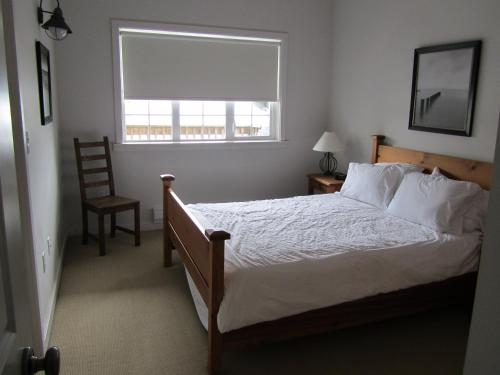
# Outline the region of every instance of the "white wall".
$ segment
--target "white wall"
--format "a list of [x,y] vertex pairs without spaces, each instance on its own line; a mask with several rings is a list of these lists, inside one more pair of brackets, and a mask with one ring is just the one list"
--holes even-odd
[[[344,169],[349,161],[368,161],[370,156],[370,134],[385,134],[394,145],[481,160],[491,161],[493,157],[497,128],[500,92],[500,23],[498,19],[500,4],[499,0],[377,0],[333,0],[332,37],[332,84],[331,109],[332,127],[348,144],[347,152],[339,156]],[[422,46],[471,40],[481,38],[483,42],[472,138],[408,130],[414,49]]]
[[499,296],[500,286],[500,274],[498,270],[500,263],[500,254],[499,250],[500,236],[498,229],[500,225],[500,134],[499,132],[496,145],[493,187],[491,192],[486,232],[481,252],[481,260],[468,344],[464,370],[464,375],[494,375],[500,373],[500,358],[499,354],[500,342],[500,300]]
[[74,32],[65,42],[57,45],[58,84],[60,105],[63,178],[67,224],[80,231],[79,197],[72,137],[80,137],[87,140],[108,136],[113,140],[115,133],[113,102],[111,18],[276,31],[289,33],[286,123],[286,137],[289,141],[285,148],[247,148],[151,151],[125,151],[113,152],[112,157],[118,194],[141,199],[143,228],[152,228],[151,208],[161,203],[161,185],[159,174],[172,171],[177,177],[174,188],[185,202],[243,200],[283,196],[306,193],[306,173],[315,170],[319,155],[310,150],[327,125],[329,113],[330,35],[331,1],[327,0],[302,1],[298,0],[189,0],[185,1],[165,0],[154,0],[143,2],[135,0],[92,1],[66,1],[63,8],[67,20]]
[[[37,23],[36,10],[39,2],[35,0],[15,0],[13,4],[15,37],[18,62],[17,63],[22,104],[23,126],[29,134],[31,152],[27,156],[27,164],[34,250],[35,254],[36,270],[42,327],[42,334],[44,341],[51,320],[56,294],[58,277],[62,260],[63,236],[60,230],[61,190],[59,161],[58,118],[57,105],[56,70],[54,64],[54,44],[45,34]],[[50,50],[52,67],[52,91],[54,120],[50,125],[42,126],[40,114],[35,47],[35,40],[41,41]],[[47,239],[50,235],[53,245],[49,255],[47,248]],[[42,252],[45,252],[46,268],[44,273],[42,262]],[[44,6],[51,9],[50,2],[44,2]]]

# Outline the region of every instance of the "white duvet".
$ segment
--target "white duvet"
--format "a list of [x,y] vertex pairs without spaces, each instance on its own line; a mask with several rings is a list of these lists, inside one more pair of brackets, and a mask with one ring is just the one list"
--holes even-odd
[[[394,217],[377,208],[336,193],[261,201],[187,205],[189,209],[206,228],[221,228],[231,233],[231,239],[225,243],[225,292],[218,316],[219,331],[225,332],[264,321],[272,320],[369,296],[449,278],[478,269],[480,233],[472,233],[459,236],[439,233],[425,227]],[[188,274],[188,280],[201,321],[207,328],[207,308]]]

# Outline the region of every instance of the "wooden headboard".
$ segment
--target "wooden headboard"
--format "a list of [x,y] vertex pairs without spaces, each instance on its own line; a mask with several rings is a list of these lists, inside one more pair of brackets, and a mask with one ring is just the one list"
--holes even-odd
[[493,164],[491,163],[466,159],[443,155],[385,145],[383,143],[385,136],[381,135],[372,135],[372,163],[383,162],[398,162],[415,164],[422,167],[428,172],[432,171],[434,167],[438,167],[444,175],[457,180],[470,181],[479,184],[483,189],[490,190],[492,181],[492,170]]

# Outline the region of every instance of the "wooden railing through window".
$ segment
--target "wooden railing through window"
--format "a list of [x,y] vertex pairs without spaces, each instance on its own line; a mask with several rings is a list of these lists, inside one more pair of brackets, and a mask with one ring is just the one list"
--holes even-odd
[[[172,127],[168,126],[154,125],[149,126],[137,125],[126,125],[126,134],[127,138],[132,137],[136,137],[140,139],[147,138],[158,139],[171,139],[172,135]],[[188,126],[184,127],[181,127],[181,138],[193,138],[205,136],[219,138],[223,138],[225,134],[225,127],[219,126]],[[261,129],[260,127],[235,127],[235,136],[258,136]]]

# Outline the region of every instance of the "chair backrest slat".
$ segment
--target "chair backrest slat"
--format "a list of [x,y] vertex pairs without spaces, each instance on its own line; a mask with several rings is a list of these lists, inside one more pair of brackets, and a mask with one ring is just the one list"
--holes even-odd
[[[80,189],[80,194],[83,202],[87,199],[86,189],[107,186],[109,187],[109,195],[114,196],[115,192],[112,168],[109,141],[107,137],[103,137],[103,141],[99,142],[80,142],[78,138],[74,138],[74,143],[77,165]],[[107,173],[107,180],[92,181],[86,182],[84,176],[99,173]],[[104,153],[100,154],[82,155],[82,149],[91,148],[99,148],[97,147],[104,148]],[[106,167],[98,167],[84,168],[84,163],[91,161],[98,161],[103,159],[106,163]]]
[[79,145],[80,148],[91,148],[100,147],[104,147],[104,142],[100,141],[102,142],[80,142]]
[[94,174],[108,172],[108,168],[106,167],[100,167],[98,168],[90,168],[84,169],[82,170],[83,174]]

